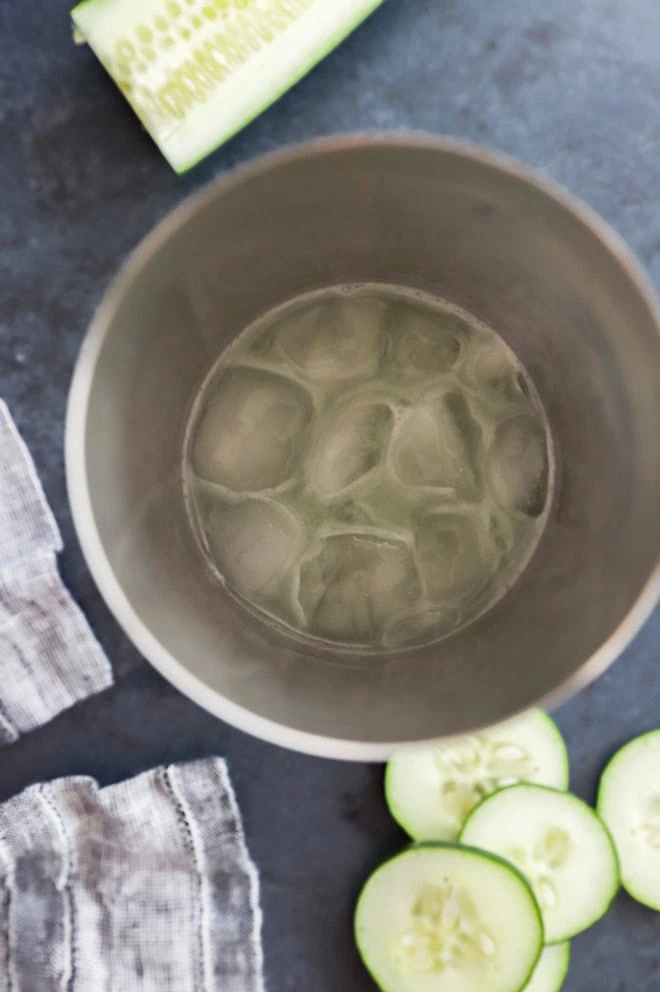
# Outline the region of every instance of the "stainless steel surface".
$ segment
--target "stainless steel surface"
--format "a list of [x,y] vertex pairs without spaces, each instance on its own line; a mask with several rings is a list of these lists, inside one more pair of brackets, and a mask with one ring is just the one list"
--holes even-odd
[[[134,641],[167,678],[211,711],[253,733],[292,747],[338,757],[381,758],[398,745],[469,731],[587,683],[612,661],[641,625],[657,599],[660,544],[660,341],[658,308],[646,281],[620,241],[593,214],[512,163],[469,146],[423,138],[371,137],[317,142],[261,160],[185,204],[140,247],[105,298],[83,347],[72,390],[67,428],[67,467],[74,518],[91,569],[111,608]],[[329,284],[359,280],[395,283],[436,293],[466,308],[501,333],[527,366],[547,410],[558,458],[558,486],[546,532],[529,567],[507,596],[470,628],[430,648],[365,662],[302,649],[237,608],[208,577],[187,527],[181,501],[180,460],[182,432],[195,391],[218,352],[252,319],[293,295]]]

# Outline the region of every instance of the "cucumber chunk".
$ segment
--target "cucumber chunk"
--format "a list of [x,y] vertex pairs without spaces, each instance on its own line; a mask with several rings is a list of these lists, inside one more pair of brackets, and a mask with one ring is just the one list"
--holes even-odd
[[533,888],[543,916],[546,943],[562,942],[585,930],[604,915],[616,895],[619,884],[619,870],[615,848],[607,829],[594,811],[581,800],[570,794],[535,785],[520,784],[502,790],[485,799],[469,816],[460,835],[460,842],[490,851],[509,861],[525,874]]
[[275,101],[339,43],[383,0],[83,0],[71,12],[77,40],[85,39],[123,93],[170,164],[179,173],[191,167]]
[[414,845],[378,868],[365,885],[358,901],[355,918],[356,944],[364,963],[383,992],[521,992],[539,959],[543,940],[543,929],[539,909],[528,885],[518,871],[495,856],[447,844]]
[[660,730],[654,730],[632,740],[618,751],[607,765],[601,777],[597,805],[598,811],[612,834],[620,858],[622,885],[635,900],[660,912]]
[[522,992],[560,992],[568,971],[570,960],[570,942],[545,947],[529,981]]
[[482,732],[455,741],[397,755],[388,763],[385,781],[386,800],[394,818],[411,837],[417,840],[455,840],[468,814],[486,796],[502,787],[523,781],[564,789],[569,785],[569,767],[566,746],[555,723],[542,710],[534,709],[520,716]]

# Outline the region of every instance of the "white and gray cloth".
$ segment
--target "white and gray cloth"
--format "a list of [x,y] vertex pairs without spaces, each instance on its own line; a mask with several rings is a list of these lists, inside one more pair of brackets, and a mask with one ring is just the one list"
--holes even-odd
[[224,761],[212,758],[188,764],[155,769],[123,783],[100,789],[90,778],[70,778],[33,786],[0,807],[0,874],[3,880],[0,907],[0,992],[258,992],[263,988],[257,875],[247,852],[238,812]]
[[18,433],[5,404],[0,402],[0,743],[11,743],[22,734],[47,721],[82,698],[108,687],[113,682],[110,665],[79,609],[61,582],[57,567],[56,554],[62,550],[62,541],[57,525],[48,505],[29,453]]
[[[91,778],[75,777],[35,785],[0,806],[0,992],[263,992],[259,880],[247,850],[235,797],[224,760],[210,758],[186,764],[152,769],[127,782],[100,788]],[[8,744],[86,696],[110,686],[113,674],[103,652],[59,577],[56,556],[63,544],[30,458],[5,405],[0,401],[0,743]]]

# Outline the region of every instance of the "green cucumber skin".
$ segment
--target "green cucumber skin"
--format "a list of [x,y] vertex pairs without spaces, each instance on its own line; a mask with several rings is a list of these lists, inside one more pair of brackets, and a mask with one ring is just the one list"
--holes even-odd
[[[532,789],[542,789],[548,792],[570,797],[588,808],[600,823],[606,836],[613,856],[616,869],[613,886],[602,913],[578,933],[584,932],[605,916],[611,907],[621,887],[621,867],[617,849],[611,834],[606,825],[596,810],[583,800],[579,798],[575,794],[545,786],[533,784]],[[527,783],[520,783],[499,790],[483,798],[471,812],[465,822],[458,837],[458,844],[462,847],[462,838],[466,831],[471,817],[477,813],[486,802],[503,792],[524,787]],[[568,942],[579,934],[575,933],[560,937],[552,941],[548,941],[545,946],[554,946]]]
[[413,850],[436,849],[447,849],[463,853],[471,853],[502,866],[515,875],[522,882],[530,897],[530,904],[534,911],[539,924],[540,937],[541,941],[535,961],[518,992],[524,992],[526,986],[530,980],[542,953],[544,936],[543,919],[531,886],[527,880],[517,868],[496,854],[463,844],[431,841],[411,844],[384,861],[373,871],[364,884],[359,894],[354,913],[354,939],[360,958],[372,979],[381,992],[389,992],[381,984],[374,970],[366,959],[362,957],[360,935],[357,925],[358,912],[361,899],[365,889],[371,880],[380,870]]
[[[609,776],[618,760],[625,752],[632,749],[642,741],[651,739],[660,740],[660,729],[654,729],[634,737],[616,751],[605,765],[600,778],[596,803],[596,808],[598,812],[604,801],[604,794],[607,789]],[[656,912],[660,912],[660,898],[656,901],[641,895],[633,886],[626,882],[621,866],[617,850],[617,857],[621,876],[620,883],[622,888],[637,902]],[[613,841],[615,848],[617,844]]]
[[[383,0],[371,0],[371,4],[364,10],[360,11],[358,17],[329,40],[326,46],[314,54],[306,67],[299,72],[296,76],[289,80],[266,101],[257,108],[242,122],[221,137],[215,144],[210,146],[204,153],[182,167],[172,167],[177,175],[184,175],[226,143],[251,123],[266,110],[274,104],[307,75],[329,54],[337,47],[385,1]],[[71,11],[72,18],[77,9],[99,1],[99,0],[81,0]]]
[[[401,813],[394,797],[394,791],[392,787],[393,767],[396,758],[392,758],[387,764],[385,769],[384,788],[386,803],[393,818],[405,833],[414,841],[422,841],[423,839],[416,836],[415,832],[407,823],[405,813]],[[536,711],[544,720],[551,735],[556,739],[559,746],[559,750],[562,754],[564,766],[564,783],[561,789],[568,791],[570,784],[570,761],[565,740],[556,722],[543,710]],[[432,743],[429,747],[433,747]]]

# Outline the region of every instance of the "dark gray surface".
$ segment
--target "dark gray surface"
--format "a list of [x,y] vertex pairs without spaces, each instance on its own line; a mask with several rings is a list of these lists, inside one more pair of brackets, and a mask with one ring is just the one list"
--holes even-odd
[[[404,841],[383,808],[380,768],[338,764],[289,754],[246,737],[212,719],[165,685],[128,644],[101,602],[79,553],[65,497],[62,445],[65,399],[73,363],[94,305],[124,254],[184,195],[234,164],[281,144],[343,129],[416,127],[471,138],[516,155],[570,186],[620,230],[660,282],[660,57],[660,4],[649,0],[390,0],[343,46],[250,128],[183,180],[171,173],[88,51],[71,45],[66,2],[27,4],[21,0],[2,0],[0,11],[0,395],[7,399],[33,453],[67,543],[61,570],[107,650],[120,680],[116,688],[82,704],[2,753],[0,799],[35,780],[70,773],[90,773],[106,784],[158,763],[214,753],[228,756],[251,847],[262,874],[267,975],[271,992],[367,992],[371,987],[352,948],[350,916],[357,889],[372,866]],[[660,724],[660,613],[656,615],[611,672],[557,714],[571,751],[574,786],[580,795],[593,800],[598,771],[609,754],[628,737]],[[621,896],[607,918],[576,942],[566,992],[649,992],[660,988],[660,918]]]

